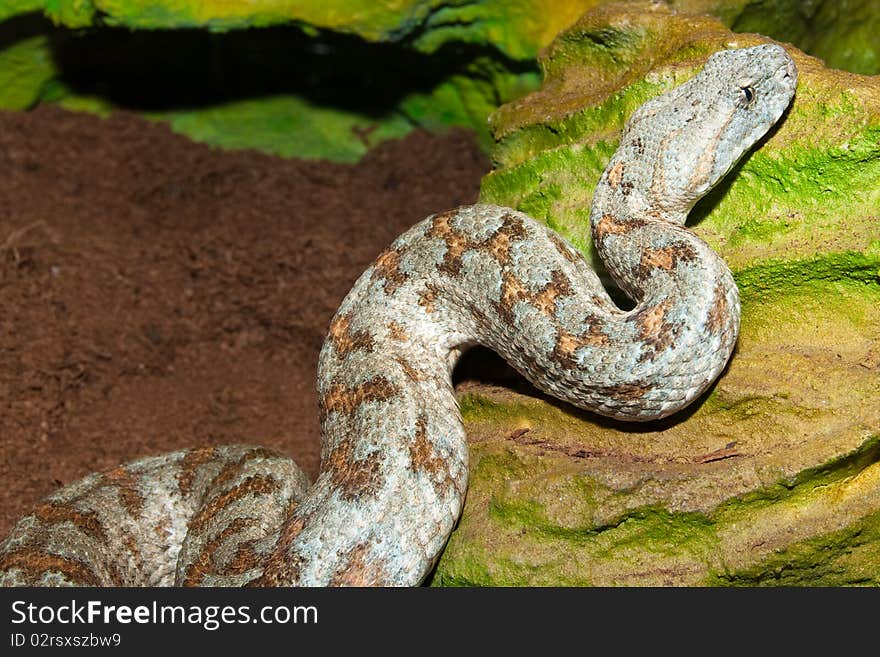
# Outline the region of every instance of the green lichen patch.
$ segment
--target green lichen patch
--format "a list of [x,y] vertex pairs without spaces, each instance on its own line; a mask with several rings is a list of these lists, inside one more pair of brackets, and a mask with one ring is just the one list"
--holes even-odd
[[0,23],[0,108],[12,110],[28,109],[39,101],[47,84],[55,74],[55,68],[48,46],[48,38],[44,23],[26,17],[22,17]]
[[[153,35],[139,59],[153,61],[157,53],[175,55],[177,64],[190,62],[195,52],[212,53],[214,60],[201,68],[205,79],[218,74],[222,45],[193,38],[199,49],[169,49],[156,34],[185,32],[208,35],[255,33],[255,39],[274,51],[272,30],[292,26],[310,38],[317,50],[328,49],[328,35],[353,38],[374,45],[398,44],[396,61],[411,60],[429,84],[406,85],[386,95],[391,101],[380,114],[357,103],[364,95],[352,87],[349,102],[317,104],[311,94],[300,91],[285,94],[279,90],[194,105],[188,99],[166,98],[176,129],[224,148],[244,146],[308,157],[316,156],[348,160],[380,140],[401,135],[400,117],[427,128],[459,124],[474,129],[487,149],[491,143],[486,118],[503,104],[537,89],[540,75],[535,62],[538,52],[586,10],[606,5],[605,17],[621,16],[620,4],[603,0],[558,0],[549,12],[540,0],[480,0],[462,3],[443,0],[396,0],[380,3],[357,0],[231,2],[218,0],[10,0],[0,5],[0,21],[39,10],[56,25],[85,40],[100,40],[103,33],[121,27],[134,43]],[[710,34],[728,35],[717,21],[686,14],[712,14],[738,32],[752,30],[793,42],[838,66],[861,72],[877,72],[878,48],[874,42],[880,14],[872,0],[852,0],[843,8],[832,1],[804,3],[793,0],[677,0],[671,3],[693,29],[692,51],[676,46],[678,35],[666,12],[636,3],[630,10],[642,14],[637,22],[595,21],[563,34],[544,61],[551,103],[541,109],[554,122],[533,121],[509,131],[506,117],[522,120],[522,111],[495,115],[495,130],[505,143],[495,154],[507,167],[557,143],[580,143],[584,138],[613,139],[614,125],[640,103],[674,83],[714,46],[706,41]],[[81,109],[122,107],[147,113],[150,108],[79,90],[65,79],[67,71],[47,27],[41,39],[0,39],[0,87],[0,108],[21,109],[48,97]],[[278,131],[280,106],[286,103],[302,127],[326,123],[318,139],[302,139],[302,131]],[[263,77],[267,68],[279,80],[310,78],[312,73],[285,74],[272,62],[255,62],[245,48],[236,57],[253,65],[250,77]],[[348,53],[341,61],[355,62],[373,78],[390,68],[381,55]],[[119,62],[115,76],[143,77],[102,41],[105,62]],[[168,93],[166,84],[144,80],[143,84],[154,96]],[[660,74],[640,77],[663,61],[668,68]],[[598,98],[612,90],[614,97],[591,104],[583,92]],[[338,68],[341,62],[322,62],[310,71]],[[456,62],[437,77],[438,62]],[[260,112],[265,112],[266,131],[258,130]],[[467,61],[460,61],[459,52],[471,52]],[[112,87],[113,78],[94,81]],[[275,61],[296,60],[288,53]],[[372,136],[361,138],[365,124]],[[328,81],[311,81],[327,89]]]
[[587,9],[598,4],[602,0],[559,0],[549,13],[541,0],[486,0],[462,3],[443,0],[301,0],[262,0],[258,2],[230,2],[226,0],[7,0],[0,9],[0,19],[30,11],[41,10],[56,23],[72,28],[103,25],[122,26],[132,29],[167,29],[198,28],[213,31],[223,31],[298,23],[316,30],[328,30],[357,35],[370,41],[411,40],[415,47],[424,52],[432,52],[449,42],[491,44],[507,56],[517,59],[530,59],[562,29],[568,26]]
[[[40,9],[56,23],[72,29],[109,24],[134,29],[176,29],[188,27],[219,31],[298,23],[309,28],[356,34],[370,41],[410,40],[419,51],[431,52],[451,42],[491,44],[507,56],[520,60],[530,59],[561,30],[569,26],[587,10],[608,2],[604,0],[555,0],[550,11],[542,0],[480,0],[473,2],[450,2],[446,0],[389,0],[379,3],[368,0],[262,0],[258,3],[217,0],[6,0],[0,8],[0,19]],[[833,0],[816,0],[806,3],[801,0],[670,0],[667,4],[684,13],[713,15],[736,32],[755,32],[793,43],[828,62],[830,67],[870,74],[880,72],[880,52],[875,38],[880,22],[880,11],[873,0],[850,0],[844,4]]]
[[867,74],[880,74],[880,45],[876,37],[880,28],[880,6],[873,0],[849,0],[845,3],[834,0],[822,0],[807,2],[800,0],[771,0],[751,1],[709,0],[715,7],[711,13],[722,17],[721,9],[724,5],[733,10],[723,16],[725,23],[738,32],[756,32],[769,35],[779,40],[794,43],[800,48],[824,60],[829,67]]
[[45,0],[6,0],[0,7],[0,22],[9,18],[16,17],[29,13],[35,12],[41,9],[46,5]]
[[501,168],[513,166],[550,147],[578,143],[584,135],[619,133],[628,114],[646,100],[682,82],[696,71],[700,60],[730,39],[730,32],[718,21],[710,17],[655,11],[646,3],[608,3],[586,14],[570,29],[560,34],[539,60],[545,80],[540,90],[499,109],[490,119],[493,132],[498,143],[494,155]]
[[203,110],[177,111],[151,114],[152,118],[168,121],[172,129],[195,140],[226,148],[254,148],[275,155],[304,158],[324,158],[339,161],[355,162],[375,144],[386,139],[402,137],[412,129],[413,124],[401,114],[392,114],[379,120],[370,121],[357,112],[313,105],[306,100],[295,96],[279,97],[237,101]]
[[769,554],[763,561],[740,570],[731,570],[711,575],[708,583],[714,585],[729,586],[794,586],[808,584],[814,586],[877,586],[880,582],[875,565],[880,561],[880,513],[874,513],[838,531],[801,541]]
[[[51,98],[76,109],[121,108],[169,121],[177,131],[218,146],[258,148],[270,153],[351,161],[380,141],[400,136],[416,125],[434,129],[454,125],[472,128],[486,148],[491,144],[485,118],[501,104],[537,88],[540,79],[534,61],[536,51],[598,0],[568,0],[557,4],[552,12],[543,12],[537,0],[448,3],[438,0],[397,0],[382,3],[329,1],[237,3],[214,0],[15,0],[0,7],[0,20],[38,10],[63,28],[93,28],[49,38],[58,32],[44,23],[42,38],[0,40],[0,83],[0,108],[22,109],[44,98],[41,93],[49,85]],[[238,84],[229,62],[244,70],[248,81],[266,80],[267,88],[251,88],[230,97],[192,96],[207,83]],[[181,68],[200,71],[181,95],[161,78],[164,68],[173,79]],[[84,89],[70,80],[69,63],[87,62],[93,65],[87,73],[92,87]],[[121,98],[113,92],[129,80],[141,85],[140,99]],[[97,62],[85,48],[68,48],[73,41],[93,42],[102,55]],[[304,48],[278,48],[278,29],[290,43],[311,42]],[[355,80],[334,76],[335,72],[357,68]],[[328,103],[314,97],[329,89],[336,94]],[[121,44],[112,42],[114,33],[129,37]],[[164,112],[155,112],[155,103],[163,104]],[[153,71],[144,76],[143,67],[152,66]],[[290,63],[302,61],[308,64],[298,68]],[[368,84],[379,79],[381,89]]]
[[487,149],[490,141],[485,117],[500,104],[536,88],[539,80],[535,63],[516,61],[491,48],[463,44],[428,54],[415,49],[408,43],[370,43],[359,37],[298,27],[283,27],[215,33],[193,29],[131,32],[104,24],[100,29],[76,32],[56,28],[31,14],[0,24],[0,97],[0,108],[21,109],[42,101],[57,102],[71,109],[110,111],[119,107],[171,123],[175,130],[217,146],[229,148],[256,148],[274,154],[351,161],[382,140],[399,137],[416,126],[439,130],[451,125],[472,127]]

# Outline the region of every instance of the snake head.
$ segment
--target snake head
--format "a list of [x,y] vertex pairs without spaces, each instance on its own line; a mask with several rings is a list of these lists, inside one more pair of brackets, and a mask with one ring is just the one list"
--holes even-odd
[[688,82],[647,103],[634,114],[627,126],[627,133],[650,134],[649,150],[655,149],[654,166],[650,181],[651,201],[671,214],[687,213],[696,201],[720,181],[736,163],[780,118],[793,99],[797,82],[797,68],[784,48],[774,43],[759,46],[721,51],[710,56],[702,70]]

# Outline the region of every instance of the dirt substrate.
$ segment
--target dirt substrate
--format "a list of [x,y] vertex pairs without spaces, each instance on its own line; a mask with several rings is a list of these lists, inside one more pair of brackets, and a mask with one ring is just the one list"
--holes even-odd
[[284,160],[253,152],[224,152],[191,142],[161,126],[124,113],[105,119],[44,106],[30,113],[0,113],[0,454],[0,538],[26,509],[54,488],[86,474],[133,458],[179,448],[237,442],[260,443],[290,454],[314,477],[318,467],[319,435],[314,384],[317,355],[332,313],[361,271],[395,236],[427,214],[476,199],[480,179],[490,166],[467,132],[436,136],[420,132],[377,148],[356,165]]

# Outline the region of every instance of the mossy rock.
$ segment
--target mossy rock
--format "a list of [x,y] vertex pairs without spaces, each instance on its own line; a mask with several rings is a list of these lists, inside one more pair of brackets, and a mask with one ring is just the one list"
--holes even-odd
[[[433,584],[496,585],[695,585],[746,584],[825,585],[880,584],[880,78],[835,71],[789,46],[800,72],[796,99],[783,121],[694,212],[689,225],[730,263],[742,294],[742,330],[732,362],[713,388],[685,412],[662,421],[633,426],[575,410],[523,386],[501,387],[469,383],[459,393],[472,446],[470,487],[464,513],[434,573]],[[497,169],[484,179],[482,201],[518,207],[562,232],[586,254],[591,254],[588,214],[592,191],[617,143],[624,121],[638,105],[693,76],[713,51],[767,42],[764,36],[732,33],[717,19],[675,13],[653,2],[606,5],[587,14],[548,49],[541,62],[547,77],[541,90],[494,113]]]
[[55,23],[70,28],[82,28],[102,25],[151,30],[197,28],[216,32],[291,24],[300,24],[311,30],[324,30],[357,35],[369,41],[410,41],[415,49],[424,52],[433,52],[447,42],[491,44],[511,59],[530,59],[562,29],[571,24],[585,11],[603,0],[555,0],[551,12],[543,0],[481,0],[464,3],[451,3],[446,0],[312,0],[262,0],[258,3],[223,0],[6,0],[0,11],[0,19],[40,10]]
[[[277,155],[354,161],[383,139],[401,137],[416,125],[433,129],[454,125],[472,128],[487,148],[491,144],[485,118],[500,105],[537,88],[540,80],[535,62],[536,51],[598,0],[564,0],[545,13],[539,0],[487,0],[458,6],[435,0],[395,0],[388,2],[338,0],[244,3],[209,0],[12,0],[0,7],[0,56],[0,81],[11,80],[16,84],[0,85],[0,109],[23,109],[49,99],[72,109],[106,112],[120,106],[170,123],[173,129],[201,141],[228,148],[252,147]],[[190,72],[183,97],[168,96],[160,110],[143,104],[144,94],[170,94],[161,72],[180,79],[182,68]],[[229,83],[244,81],[247,93],[214,93],[212,87]],[[68,70],[80,68],[93,50],[102,56],[84,76]],[[118,93],[135,84],[141,85],[142,94]],[[55,24],[37,20],[38,10]],[[193,102],[193,90],[205,92]],[[252,66],[241,72],[241,60]]]
[[[7,0],[0,5],[0,49],[0,109],[23,109],[44,101],[54,101],[72,109],[107,112],[119,106],[171,124],[173,130],[224,148],[252,147],[277,155],[354,161],[382,140],[402,136],[417,125],[435,129],[452,124],[472,128],[487,149],[491,143],[485,118],[500,105],[538,88],[540,79],[535,61],[537,53],[584,12],[607,0],[554,0],[550,7],[542,0],[483,0],[454,4],[443,0],[265,0],[255,3],[220,0]],[[873,0],[803,2],[799,0],[669,0],[677,10],[715,15],[736,31],[757,31],[792,43],[827,60],[830,66],[867,73],[880,73],[880,6]],[[84,72],[90,82],[83,86],[69,63],[88,60],[90,49],[101,53],[101,63]],[[241,82],[234,75],[240,61],[251,67],[238,72],[248,88],[236,93],[215,93],[212,87]],[[188,71],[184,94],[174,95],[165,78],[181,77],[181,69]],[[140,84],[141,95],[120,94],[118,88]],[[359,76],[335,75],[356,65]],[[165,93],[161,108],[150,107]],[[49,19],[34,22],[38,12]]]

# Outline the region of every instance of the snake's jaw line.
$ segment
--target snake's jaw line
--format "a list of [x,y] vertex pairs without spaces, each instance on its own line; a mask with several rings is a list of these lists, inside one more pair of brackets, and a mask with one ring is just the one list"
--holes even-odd
[[[625,130],[621,146],[627,137],[641,139],[641,149],[646,155],[655,149],[654,166],[655,171],[649,204],[670,213],[687,214],[696,202],[721,180],[753,146],[780,118],[793,99],[797,81],[797,68],[782,46],[767,44],[749,48],[721,51],[710,56],[702,70],[689,81],[646,105],[651,111],[637,111],[639,128]],[[652,130],[650,126],[664,126],[663,130]]]
[[475,204],[430,216],[399,237],[356,282],[334,317],[319,357],[318,386],[323,441],[321,473],[312,487],[292,461],[259,447],[230,446],[183,451],[139,460],[76,482],[51,495],[18,524],[0,550],[0,584],[11,585],[411,585],[420,583],[436,561],[458,519],[467,489],[468,447],[450,375],[461,352],[474,343],[492,347],[539,389],[581,408],[627,421],[646,421],[671,415],[697,399],[719,375],[731,355],[739,329],[739,294],[728,267],[704,242],[683,226],[689,210],[779,118],[793,97],[798,72],[782,47],[769,45],[715,53],[693,80],[640,106],[627,123],[620,142],[594,193],[590,219],[595,245],[612,275],[638,303],[630,312],[615,307],[595,272],[568,242],[539,222],[511,208]]

